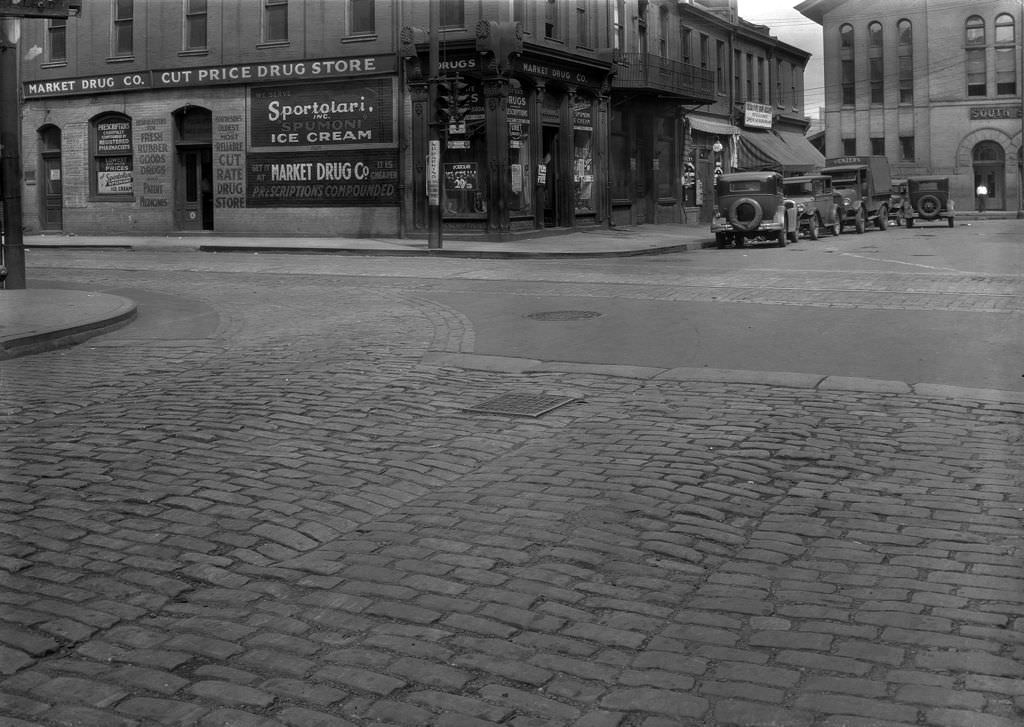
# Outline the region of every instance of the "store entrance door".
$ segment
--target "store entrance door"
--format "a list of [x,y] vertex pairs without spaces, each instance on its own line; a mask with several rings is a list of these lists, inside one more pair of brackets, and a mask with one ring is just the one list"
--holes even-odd
[[985,185],[988,191],[984,206],[988,210],[1005,210],[1005,156],[1003,148],[997,143],[992,141],[986,141],[978,144],[973,151],[973,168],[975,189],[981,184]]
[[545,227],[566,226],[563,209],[564,191],[562,187],[564,176],[560,167],[561,154],[559,136],[559,127],[544,125],[543,131],[541,164],[546,166],[543,200],[543,222]]
[[212,149],[208,148],[187,148],[178,150],[178,171],[175,188],[176,215],[179,230],[213,230],[212,179]]

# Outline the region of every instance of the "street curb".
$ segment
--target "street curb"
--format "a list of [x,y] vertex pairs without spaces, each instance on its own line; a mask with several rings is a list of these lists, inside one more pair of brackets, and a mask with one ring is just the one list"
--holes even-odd
[[428,352],[420,360],[425,364],[493,372],[519,374],[550,373],[587,374],[626,378],[687,382],[747,384],[835,392],[911,395],[932,398],[965,399],[997,403],[1024,404],[1024,392],[964,387],[927,383],[912,384],[900,381],[784,372],[684,367],[667,369],[654,367],[550,361],[512,357],[446,352]]
[[660,255],[702,249],[717,246],[715,242],[695,241],[641,249],[632,249],[572,252],[568,251],[532,251],[427,249],[396,249],[329,247],[268,247],[237,245],[201,245],[197,248],[200,252],[217,253],[328,255],[379,257],[443,257],[467,259],[538,259],[615,258]]
[[137,304],[127,299],[121,299],[125,302],[114,312],[100,319],[65,328],[45,330],[22,336],[16,336],[0,341],[0,361],[74,346],[92,338],[121,328],[132,322],[138,316]]

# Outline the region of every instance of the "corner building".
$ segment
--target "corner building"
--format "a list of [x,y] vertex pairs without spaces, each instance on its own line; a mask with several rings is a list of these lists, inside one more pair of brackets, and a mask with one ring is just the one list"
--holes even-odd
[[986,210],[1022,210],[1022,68],[1021,34],[1024,23],[1024,5],[1018,0],[989,0],[973,3],[956,0],[908,0],[902,3],[879,0],[805,0],[795,9],[823,27],[825,55],[825,145],[827,157],[876,154],[888,156],[894,177],[935,174],[950,177],[951,193],[958,209],[974,210],[976,186],[984,183],[988,191]]
[[[429,142],[439,115],[429,102],[428,0],[112,0],[86,3],[80,18],[25,21],[21,40],[23,203],[26,230],[83,234],[161,234],[200,232],[294,236],[426,236]],[[734,0],[436,0],[440,16],[438,76],[458,84],[458,118],[442,123],[438,187],[445,232],[467,232],[491,238],[612,224],[640,224],[709,218],[716,169],[782,167],[788,141],[803,139],[803,69],[809,55],[736,18]],[[744,127],[744,108],[754,102],[760,114],[753,143]]]

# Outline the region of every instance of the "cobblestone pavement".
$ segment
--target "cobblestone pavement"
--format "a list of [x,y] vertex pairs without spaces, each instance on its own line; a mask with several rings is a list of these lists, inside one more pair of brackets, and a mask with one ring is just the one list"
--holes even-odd
[[[215,336],[190,340],[101,337],[79,347],[0,363],[0,725],[360,725],[654,727],[695,725],[1017,727],[1024,719],[1024,507],[1021,403],[912,394],[610,376],[579,369],[511,373],[454,368],[429,352],[472,351],[473,331],[463,316],[430,300],[416,284],[348,285],[342,277],[290,274],[286,284],[261,275],[76,270],[76,282],[139,287],[202,299],[222,316]],[[469,413],[464,409],[504,393],[562,395],[574,401],[538,418]]]

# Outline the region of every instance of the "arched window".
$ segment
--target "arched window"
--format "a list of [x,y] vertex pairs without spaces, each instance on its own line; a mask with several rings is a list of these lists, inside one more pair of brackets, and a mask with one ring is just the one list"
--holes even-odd
[[967,45],[965,62],[967,86],[967,97],[982,97],[987,96],[987,71],[985,41],[985,22],[979,15],[969,16],[965,23],[965,44]]
[[1017,83],[1015,37],[1014,18],[1008,14],[1002,14],[996,17],[994,38],[995,46],[996,95],[1017,95]]
[[840,38],[840,47],[846,49],[852,49],[854,40],[854,30],[852,25],[848,24],[844,24],[839,28]]
[[982,17],[975,15],[970,17],[966,20],[965,27],[965,45],[985,45],[985,24]]
[[897,24],[898,44],[897,55],[898,71],[898,100],[900,104],[912,105],[914,101],[913,84],[913,46],[912,23],[906,19],[901,19]]
[[91,191],[99,199],[132,199],[134,190],[133,183],[133,167],[132,122],[130,117],[119,113],[106,113],[94,117],[90,124],[91,136]]
[[884,103],[884,87],[883,32],[881,23],[874,21],[868,25],[868,57],[870,92],[870,104],[875,105],[880,105]]
[[1013,44],[1015,36],[1014,20],[1012,16],[1004,13],[996,17],[994,38],[997,45],[1007,43]]
[[906,19],[901,19],[897,24],[898,41],[899,45],[912,45],[913,41],[912,32],[912,25],[910,21]]
[[844,24],[839,27],[840,42],[841,90],[841,103],[845,106],[854,106],[856,101],[855,86],[854,43],[854,27],[849,24]]

